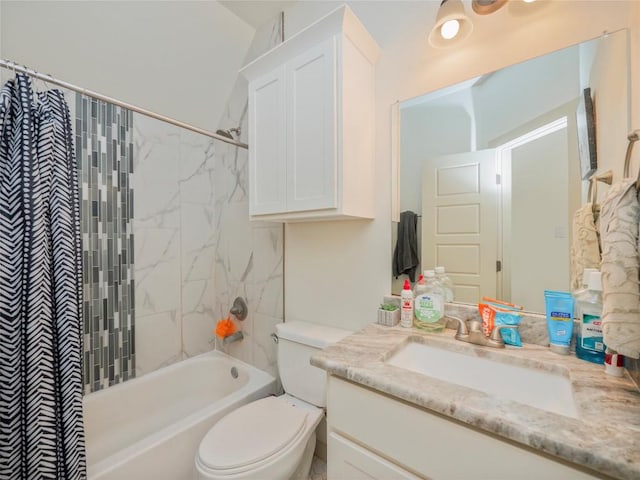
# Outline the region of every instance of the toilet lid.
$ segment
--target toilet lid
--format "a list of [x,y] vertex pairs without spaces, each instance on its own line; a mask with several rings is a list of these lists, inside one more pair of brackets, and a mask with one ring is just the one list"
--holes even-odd
[[304,427],[307,415],[303,410],[275,397],[268,397],[240,407],[228,414],[212,427],[200,444],[199,451],[200,460],[208,467],[212,469],[229,469],[241,467],[258,462],[273,455],[288,445],[301,431]]

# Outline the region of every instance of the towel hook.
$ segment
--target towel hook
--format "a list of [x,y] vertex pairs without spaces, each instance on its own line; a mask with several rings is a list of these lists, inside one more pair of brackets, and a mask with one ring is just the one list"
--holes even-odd
[[623,174],[624,172],[624,178],[628,178],[629,176],[630,161],[633,148],[635,143],[639,140],[640,136],[640,130],[635,130],[630,132],[627,137],[629,142],[628,145],[625,156],[624,169]]
[[602,174],[598,175],[593,175],[590,179],[589,187],[587,197],[587,201],[592,203],[592,211],[594,219],[594,223],[597,219],[598,210],[597,201],[597,183],[600,182],[608,184],[606,185],[611,185],[613,180],[613,173],[610,169]]

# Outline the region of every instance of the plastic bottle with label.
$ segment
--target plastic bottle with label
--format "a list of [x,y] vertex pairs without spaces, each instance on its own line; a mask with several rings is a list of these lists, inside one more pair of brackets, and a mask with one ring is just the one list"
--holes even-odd
[[401,294],[401,314],[400,325],[403,327],[408,328],[412,327],[413,323],[414,309],[414,299],[413,294],[409,280],[405,279],[404,285]]
[[454,296],[454,291],[453,289],[454,285],[450,278],[446,275],[445,271],[445,267],[441,266],[435,266],[435,274],[436,278],[441,285],[444,291],[445,302],[453,302]]
[[414,299],[414,325],[418,328],[432,332],[439,332],[443,330],[445,326],[444,315],[444,290],[436,279],[434,270],[426,270],[424,278],[425,287],[418,296]]
[[589,288],[588,289],[590,274],[593,272],[598,272],[599,270],[595,268],[585,268],[583,271],[581,288],[574,291],[572,293],[576,301],[583,295],[588,292]]
[[577,297],[576,306],[576,316],[578,322],[576,336],[576,356],[581,359],[600,364],[604,364],[605,356],[605,346],[603,342],[603,337],[601,319],[603,305],[602,304],[602,293],[601,272],[590,272],[589,279],[588,290]]

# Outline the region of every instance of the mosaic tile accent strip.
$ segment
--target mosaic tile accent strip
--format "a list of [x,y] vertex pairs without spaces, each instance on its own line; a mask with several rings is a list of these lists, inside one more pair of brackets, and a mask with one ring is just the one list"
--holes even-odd
[[75,130],[81,199],[80,203],[83,253],[84,304],[83,308],[84,340],[83,372],[85,393],[96,391],[127,380],[135,376],[135,342],[134,245],[133,224],[134,193],[130,185],[133,172],[133,112],[77,93]]

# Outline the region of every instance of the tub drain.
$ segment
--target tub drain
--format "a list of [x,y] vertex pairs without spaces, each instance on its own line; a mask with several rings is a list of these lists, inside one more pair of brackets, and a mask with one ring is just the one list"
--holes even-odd
[[238,371],[236,367],[235,366],[231,368],[230,372],[232,377],[235,379],[238,377]]

